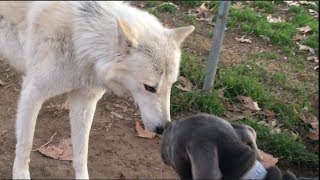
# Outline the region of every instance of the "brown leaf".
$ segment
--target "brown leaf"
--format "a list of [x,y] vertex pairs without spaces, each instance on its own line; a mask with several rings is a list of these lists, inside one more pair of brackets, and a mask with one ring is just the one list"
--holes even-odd
[[300,43],[297,43],[299,47],[299,50],[304,51],[308,51],[313,54],[314,54],[314,49],[308,46],[299,44]]
[[317,130],[313,130],[308,133],[308,138],[312,139],[313,140],[319,140],[319,133],[318,128]]
[[297,30],[305,34],[306,33],[307,33],[312,30],[310,26],[308,25],[300,28],[297,28]]
[[310,14],[315,18],[317,19],[319,16],[318,12],[313,10],[314,9],[309,9]]
[[261,162],[265,168],[268,168],[274,166],[278,163],[278,158],[274,157],[270,154],[266,153],[259,149],[259,152],[262,158]]
[[314,152],[318,154],[319,154],[319,145],[316,145],[314,148]]
[[237,9],[241,9],[245,6],[242,4],[243,3],[238,1],[236,2],[233,4],[232,3],[232,7],[236,8]]
[[5,86],[6,84],[4,81],[0,80],[0,86]]
[[244,39],[245,35],[240,38],[235,37],[237,38],[235,38],[238,42],[243,43],[251,43],[253,42],[249,39],[245,39],[245,37]]
[[192,90],[193,85],[190,81],[190,80],[182,76],[179,76],[179,81],[180,85],[179,83],[176,87],[181,90],[189,92]]
[[300,35],[302,34],[297,34],[294,36],[294,40],[297,41],[301,41],[306,39],[306,35],[304,34]]
[[309,112],[307,111],[309,110],[305,109],[303,111],[298,114],[298,116],[304,123],[309,124],[315,122],[319,121],[318,120],[318,118]]
[[145,4],[143,2],[139,2],[137,5],[137,7],[143,8],[144,6],[145,8]]
[[244,106],[254,111],[258,111],[261,110],[258,105],[256,101],[255,103],[250,97],[242,96],[238,96],[237,98],[244,103]]
[[44,155],[50,157],[54,159],[62,160],[66,160],[70,161],[73,159],[72,146],[71,142],[71,138],[67,138],[69,139],[64,139],[58,143],[60,144],[56,145],[58,146],[52,145],[46,147],[40,146],[42,147],[37,148],[37,152],[38,151]]
[[151,139],[155,137],[156,135],[156,133],[150,131],[146,129],[145,129],[142,127],[141,126],[139,122],[140,121],[136,121],[135,128],[137,132],[137,136],[143,138]]
[[277,17],[272,17],[272,15],[268,15],[267,18],[268,22],[270,23],[274,23],[285,22],[285,20],[280,17],[275,18]]
[[297,1],[282,1],[285,3],[289,6],[299,6],[299,2]]

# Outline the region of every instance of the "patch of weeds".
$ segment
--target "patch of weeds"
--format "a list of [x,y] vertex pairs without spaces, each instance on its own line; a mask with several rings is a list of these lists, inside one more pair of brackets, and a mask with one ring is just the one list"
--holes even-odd
[[194,23],[196,22],[196,16],[193,14],[189,14],[185,16],[185,19],[187,22]]
[[290,13],[299,14],[303,12],[304,12],[304,8],[303,8],[299,6],[291,6],[290,8],[289,6],[288,12]]
[[147,0],[149,1],[145,1],[146,6],[149,7],[155,7],[162,3],[162,1],[161,1]]
[[209,33],[209,38],[213,38],[214,33],[215,32],[211,31]]
[[278,72],[280,71],[273,73],[271,79],[275,81],[277,83],[285,83],[287,81],[287,77],[286,74],[285,74],[282,72]]
[[153,9],[152,7],[149,11],[150,13],[159,18],[160,16],[160,12],[154,7]]
[[199,88],[203,87],[202,86],[202,82],[204,81],[206,67],[197,56],[193,55],[189,53],[183,53],[181,59],[180,75],[187,77],[193,84]]
[[199,6],[204,2],[197,0],[199,1],[194,1],[190,0],[188,1],[176,1],[177,4],[182,5],[193,7],[195,7]]
[[318,40],[319,38],[319,34],[317,33],[313,33],[313,34],[303,41],[302,44],[309,46],[315,49],[319,49],[319,44]]
[[[298,105],[294,104],[290,104],[281,101],[272,96],[269,92],[267,88],[269,86],[264,85],[268,79],[266,70],[259,66],[253,63],[245,62],[247,63],[221,70],[215,84],[215,89],[225,88],[225,96],[231,101],[236,101],[236,97],[240,95],[249,96],[255,101],[257,101],[260,107],[265,109],[269,109],[277,113],[279,117],[279,122],[283,123],[285,127],[294,128],[298,125],[300,125],[300,121],[297,115],[296,109],[302,109],[302,107]],[[285,81],[286,78],[279,74],[272,78],[276,78],[280,81]],[[273,85],[277,86],[282,83],[272,81]]]
[[274,11],[273,4],[269,1],[254,1],[253,6],[259,8],[259,9],[263,9],[266,13],[273,13]]
[[277,54],[273,52],[263,52],[255,54],[257,58],[270,59],[278,59],[279,58],[278,54]]
[[307,61],[304,59],[300,59],[293,57],[289,57],[288,60],[289,62],[293,67],[296,71],[305,69],[308,65]]
[[[248,7],[242,9],[238,9],[231,6],[229,14],[227,25],[229,27],[232,29],[238,27],[242,30],[249,33],[253,33],[257,35],[263,35],[270,38],[271,43],[275,45],[279,45],[283,47],[291,47],[296,48],[297,46],[295,42],[294,37],[298,32],[297,28],[300,28],[309,25],[313,31],[309,31],[307,39],[302,42],[302,43],[311,47],[315,49],[316,53],[318,52],[319,44],[318,46],[319,30],[318,20],[314,19],[307,10],[302,7],[290,7],[289,12],[291,15],[288,21],[286,22],[269,23],[265,13],[256,12],[255,10]],[[265,1],[263,2],[254,2],[253,5],[266,8],[266,7],[273,6],[270,2]],[[294,15],[291,14],[294,13]]]
[[315,154],[306,150],[306,147],[300,142],[294,140],[288,133],[284,132],[277,134],[271,132],[269,128],[259,124],[254,120],[250,119],[246,119],[239,122],[248,125],[252,127],[256,130],[257,134],[257,143],[258,147],[271,154],[275,156],[280,158],[279,164],[286,164],[293,163],[299,166],[310,166],[310,168],[317,168],[319,165],[319,157]]
[[224,106],[217,93],[214,91],[208,94],[204,94],[200,92],[195,91],[189,92],[185,92],[180,90],[174,86],[172,90],[171,103],[171,111],[174,112],[180,112],[194,110],[199,110],[202,112],[204,112],[217,115],[222,115],[222,114],[225,110]]
[[178,10],[178,6],[170,2],[165,2],[161,4],[156,7],[157,11],[161,13],[166,12],[172,13],[176,13]]

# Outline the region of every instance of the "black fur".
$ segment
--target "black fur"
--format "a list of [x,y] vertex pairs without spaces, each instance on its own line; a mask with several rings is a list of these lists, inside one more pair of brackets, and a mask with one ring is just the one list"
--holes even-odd
[[[163,142],[161,148],[161,156],[165,164],[166,164],[174,168],[181,179],[240,179],[253,165],[257,158],[255,151],[248,144],[246,136],[242,134],[249,132],[242,130],[249,128],[241,125],[232,125],[223,119],[205,114],[199,114],[197,115],[189,116],[183,120],[172,123],[168,123],[165,127],[163,135]],[[282,178],[281,172],[276,170],[278,168],[271,168],[266,171],[268,172],[267,179],[273,178],[275,179]],[[283,176],[283,179],[291,179],[286,176]]]

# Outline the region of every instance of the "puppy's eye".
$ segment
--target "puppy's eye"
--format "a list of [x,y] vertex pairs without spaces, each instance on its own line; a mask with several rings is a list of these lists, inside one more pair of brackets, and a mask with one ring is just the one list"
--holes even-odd
[[145,84],[144,85],[145,89],[150,92],[153,93],[157,92],[156,91],[155,87],[149,86]]

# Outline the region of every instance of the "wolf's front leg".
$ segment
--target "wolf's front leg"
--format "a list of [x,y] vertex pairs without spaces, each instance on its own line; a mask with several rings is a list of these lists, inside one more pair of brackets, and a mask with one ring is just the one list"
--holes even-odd
[[33,81],[26,81],[24,80],[20,97],[18,104],[16,123],[16,142],[17,140],[16,149],[16,154],[14,162],[13,171],[13,179],[30,179],[29,167],[30,155],[30,151],[32,147],[34,132],[36,123],[36,119],[40,109],[43,102],[46,98],[43,94],[41,90],[37,88]]
[[89,135],[93,118],[95,111],[97,102],[101,97],[105,91],[100,89],[88,90],[90,89],[81,89],[73,91],[69,94],[70,112],[71,129],[71,133],[73,148],[73,155],[74,157],[73,164],[75,171],[76,179],[88,179],[87,161],[88,149]]

